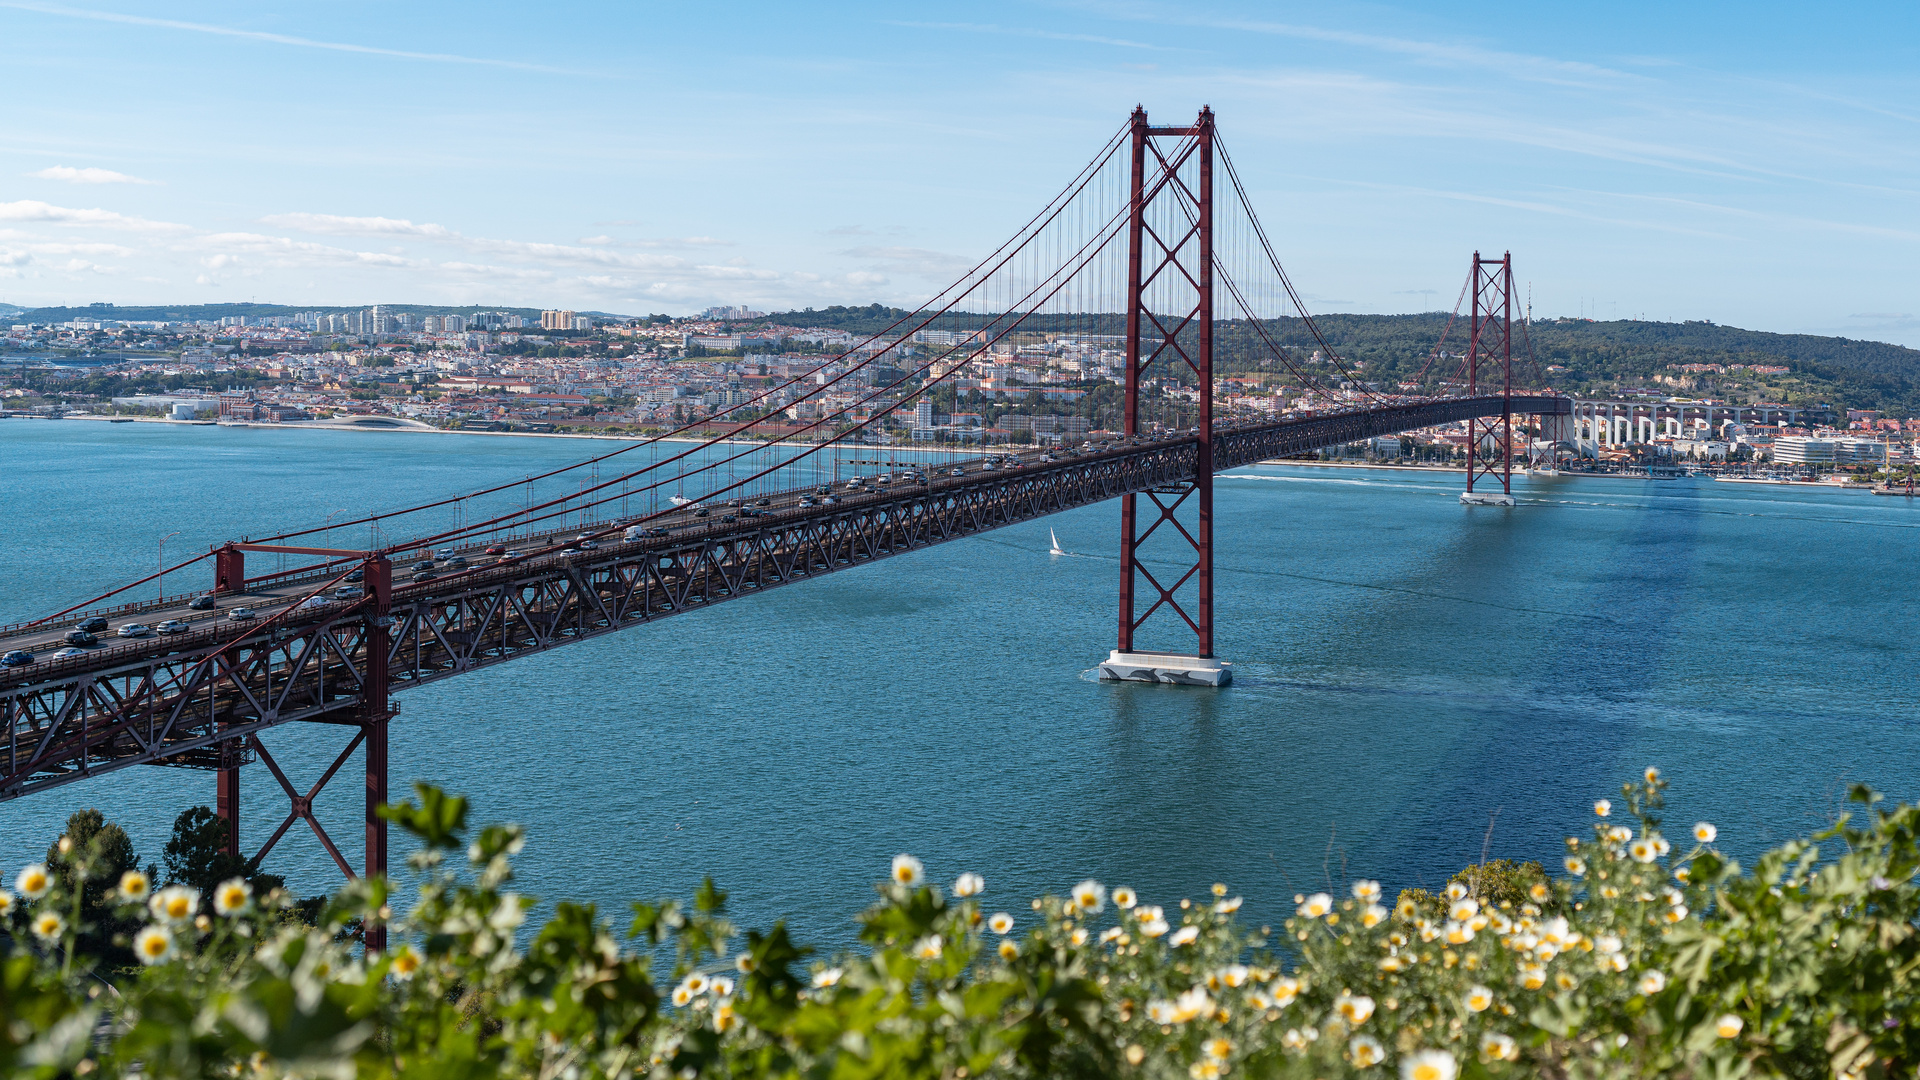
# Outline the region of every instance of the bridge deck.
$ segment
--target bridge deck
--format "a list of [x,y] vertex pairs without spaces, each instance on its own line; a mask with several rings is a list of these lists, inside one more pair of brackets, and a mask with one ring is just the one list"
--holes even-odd
[[[667,535],[605,542],[597,549],[513,557],[422,582],[395,581],[387,667],[392,690],[401,690],[722,601],[1099,501],[1192,480],[1197,440],[1184,436],[1107,442],[1090,452],[1024,454],[1012,468],[984,469],[984,458],[961,463],[964,475],[930,475],[929,483],[835,492],[831,503],[810,488],[778,494],[754,517],[727,522],[724,509],[699,518],[691,508],[646,523]],[[180,619],[188,628],[165,637],[116,638],[63,659],[43,658],[87,612],[0,637],[0,649],[35,652],[33,665],[0,669],[0,801],[135,764],[220,765],[223,745],[270,726],[296,721],[355,723],[365,672],[368,600],[322,598],[258,631],[227,617],[232,606],[249,605],[265,618],[313,591],[325,577],[278,581],[207,612],[191,610],[185,597],[138,608],[141,623]],[[1215,471],[1397,432],[1503,412],[1502,397],[1432,401],[1215,429]],[[1567,398],[1514,397],[1513,413],[1566,415]],[[557,546],[582,530],[574,527],[517,541],[516,547]]]

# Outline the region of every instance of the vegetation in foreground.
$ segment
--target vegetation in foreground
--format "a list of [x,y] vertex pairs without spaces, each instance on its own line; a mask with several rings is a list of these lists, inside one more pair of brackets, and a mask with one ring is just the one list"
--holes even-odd
[[[1914,1075],[1920,1060],[1920,1010],[1914,998],[1919,807],[1884,808],[1870,790],[1855,790],[1861,811],[1813,839],[1769,850],[1748,873],[1717,850],[1714,826],[1699,822],[1679,844],[1662,833],[1663,780],[1652,770],[1597,809],[1589,836],[1568,838],[1562,877],[1530,865],[1492,864],[1459,876],[1441,895],[1405,894],[1390,908],[1375,881],[1295,899],[1297,914],[1274,929],[1241,926],[1230,890],[1166,905],[1094,881],[1002,911],[977,873],[935,886],[918,860],[902,854],[861,919],[864,950],[817,958],[779,926],[738,934],[710,881],[691,902],[637,903],[618,929],[592,906],[561,902],[543,927],[522,926],[532,901],[510,889],[523,834],[511,825],[466,830],[467,803],[426,786],[386,815],[418,838],[419,895],[385,952],[362,956],[345,932],[359,920],[388,918],[386,880],[357,882],[334,896],[314,926],[289,917],[290,899],[235,877],[204,891],[182,884],[157,889],[135,868],[103,879],[116,854],[100,842],[68,843],[59,869],[29,865],[4,895],[5,953],[0,955],[0,1067],[15,1076],[173,1076],[904,1077],[1401,1077],[1405,1080],[1539,1076],[1799,1077],[1846,1080]],[[103,885],[116,943],[138,957],[133,969],[100,969],[86,956],[89,887]]]

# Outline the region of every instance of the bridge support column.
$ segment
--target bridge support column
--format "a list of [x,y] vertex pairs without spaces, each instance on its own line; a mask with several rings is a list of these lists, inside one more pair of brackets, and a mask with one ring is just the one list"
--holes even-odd
[[[1473,301],[1468,361],[1468,396],[1480,396],[1482,379],[1499,380],[1500,392],[1508,405],[1498,418],[1469,419],[1468,430],[1466,490],[1459,498],[1467,505],[1515,506],[1511,492],[1512,454],[1512,373],[1511,350],[1512,273],[1510,251],[1500,260],[1483,259],[1478,251],[1474,252],[1470,289]],[[1483,481],[1482,491],[1475,491],[1476,478]],[[1499,492],[1491,490],[1494,479],[1499,482]],[[1493,369],[1482,376],[1482,363]]]
[[215,555],[216,582],[214,591],[218,594],[244,593],[246,583],[244,551],[234,544],[230,543],[218,549]]
[[216,813],[227,824],[225,852],[237,858],[242,856],[240,844],[240,775],[239,759],[243,751],[240,743],[230,741],[222,747],[223,760],[230,762],[217,770]]
[[[1127,295],[1124,430],[1129,437],[1140,432],[1139,390],[1156,361],[1167,371],[1150,377],[1192,377],[1197,394],[1198,420],[1193,439],[1194,480],[1188,484],[1145,492],[1159,513],[1141,521],[1138,492],[1122,496],[1118,646],[1099,667],[1101,679],[1220,686],[1231,682],[1231,668],[1213,655],[1213,588],[1212,529],[1213,429],[1212,422],[1214,117],[1204,108],[1192,127],[1151,127],[1142,108],[1133,113]],[[1164,607],[1196,634],[1193,654],[1136,650],[1136,635],[1146,621]],[[1136,559],[1137,549],[1165,525],[1169,543],[1190,545],[1194,555],[1193,568],[1164,583]],[[1142,579],[1155,598],[1144,613],[1136,616],[1135,589]],[[1176,514],[1191,498],[1197,519],[1191,531]],[[1154,250],[1150,265],[1144,265],[1148,238]],[[1143,338],[1143,324],[1151,326],[1151,336]]]
[[[389,702],[390,609],[392,582],[391,561],[381,556],[367,561],[366,584],[375,604],[369,618],[363,721],[365,737],[365,836],[364,875],[370,880],[387,872],[387,821],[378,811],[388,800],[388,727],[393,711]],[[386,926],[376,920],[365,927],[365,946],[370,953],[386,948]]]

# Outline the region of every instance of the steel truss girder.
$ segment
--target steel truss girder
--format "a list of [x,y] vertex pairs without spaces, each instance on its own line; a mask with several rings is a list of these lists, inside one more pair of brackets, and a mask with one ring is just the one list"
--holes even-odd
[[[596,552],[549,557],[394,590],[387,650],[391,688],[405,689],[660,618],[1123,495],[1177,487],[1194,480],[1197,441],[1183,438],[1122,447],[1082,458],[1006,472],[984,473],[710,530],[706,534],[610,544]],[[364,604],[333,605],[233,643],[242,628],[224,624],[41,666],[0,686],[0,802],[140,763],[219,768],[223,745],[295,720],[361,725],[370,617]],[[1503,398],[1455,399],[1217,430],[1213,443],[1215,471],[1385,434],[1500,413]],[[1514,412],[1570,415],[1569,399],[1514,397]]]

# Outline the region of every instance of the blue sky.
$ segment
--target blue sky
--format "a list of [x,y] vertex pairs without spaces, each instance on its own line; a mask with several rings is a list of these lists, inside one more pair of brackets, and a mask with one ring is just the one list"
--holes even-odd
[[0,0],[9,67],[0,138],[0,300],[21,304],[109,302],[476,303],[684,314],[720,302],[768,308],[919,299],[1004,238],[1084,163],[1138,102],[1170,121],[1208,104],[1286,264],[1314,310],[1395,312],[1451,307],[1471,250],[1512,251],[1537,313],[1711,320],[1767,330],[1837,333],[1920,344],[1914,265],[1920,234],[1920,6],[1909,4],[1247,4],[1188,2],[901,4],[101,3]]

